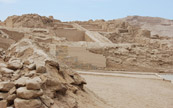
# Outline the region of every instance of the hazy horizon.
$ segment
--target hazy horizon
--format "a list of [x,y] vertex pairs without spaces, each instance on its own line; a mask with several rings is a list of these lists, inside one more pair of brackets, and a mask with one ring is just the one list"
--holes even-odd
[[140,16],[159,17],[164,18],[172,20],[173,19],[173,15],[170,10],[173,10],[172,6],[173,2],[172,0],[166,0],[162,1],[152,0],[153,1],[147,0],[143,1],[135,0],[87,0],[79,1],[81,0],[62,0],[64,1],[51,0],[47,1],[47,0],[44,1],[40,0],[35,1],[33,0],[28,1],[24,0],[0,0],[0,14],[1,12],[0,19],[2,21],[4,21],[8,16],[17,15],[27,14],[34,13],[38,14],[42,16],[54,16],[55,19],[58,19],[62,21],[74,21],[78,20],[81,21],[86,21],[90,19],[96,20],[97,19],[111,20],[114,19],[123,18],[127,16]]

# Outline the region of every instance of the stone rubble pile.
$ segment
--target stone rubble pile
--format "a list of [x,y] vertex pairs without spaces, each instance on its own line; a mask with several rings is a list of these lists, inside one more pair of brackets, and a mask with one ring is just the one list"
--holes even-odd
[[[20,60],[14,61],[13,62],[9,61],[7,67],[1,67],[0,73],[1,71],[0,94],[0,106],[4,106],[4,107],[1,108],[6,108],[5,106],[12,106],[16,108],[48,108],[55,103],[53,99],[57,97],[59,95],[65,95],[68,90],[69,87],[74,86],[73,91],[75,93],[76,93],[78,89],[83,89],[83,85],[86,84],[85,80],[81,79],[78,74],[70,73],[70,75],[64,73],[59,70],[59,66],[57,62],[47,60],[45,63],[47,65],[34,68],[27,68],[25,64],[21,64]],[[65,80],[69,80],[68,79],[72,81],[70,83],[66,83]],[[59,77],[59,79],[55,77],[54,76],[54,75],[58,77]]]
[[[54,99],[62,99],[59,97],[68,95],[70,93],[77,94],[78,91],[84,91],[83,85],[86,84],[85,80],[76,73],[69,69],[61,69],[59,63],[54,60],[49,59],[47,58],[43,60],[45,61],[39,61],[40,63],[36,63],[36,61],[40,60],[41,57],[36,59],[31,59],[35,54],[36,53],[31,53],[33,54],[26,56],[30,53],[26,53],[27,48],[26,45],[22,52],[24,55],[14,53],[17,49],[16,47],[12,47],[12,49],[8,52],[7,52],[10,56],[10,58],[6,57],[4,61],[7,61],[0,64],[0,100],[0,108],[6,108],[7,106],[11,108],[52,108],[50,107],[54,105]],[[72,100],[76,103],[68,108],[77,108],[77,102],[74,98],[70,97],[67,97]],[[44,56],[43,52],[36,52],[41,54],[38,56]],[[30,42],[25,42],[23,43],[27,44]],[[23,56],[25,56],[25,59],[22,59]],[[22,49],[22,47],[18,47],[20,48]],[[20,51],[17,52],[20,53]]]

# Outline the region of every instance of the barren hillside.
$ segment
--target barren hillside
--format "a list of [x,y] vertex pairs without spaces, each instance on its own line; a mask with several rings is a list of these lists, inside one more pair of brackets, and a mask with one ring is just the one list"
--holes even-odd
[[126,21],[130,23],[132,25],[141,27],[143,29],[150,30],[153,35],[156,34],[160,35],[161,36],[166,36],[173,37],[173,20],[163,19],[165,18],[154,17],[150,17],[134,16],[129,16],[127,17],[119,20],[121,20]]

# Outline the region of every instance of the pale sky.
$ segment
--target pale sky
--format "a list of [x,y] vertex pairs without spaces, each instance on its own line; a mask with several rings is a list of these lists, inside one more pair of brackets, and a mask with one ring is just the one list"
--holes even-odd
[[107,20],[121,18],[128,16],[137,15],[142,16],[146,16],[161,17],[169,19],[173,19],[173,0],[0,0],[0,20],[4,20],[9,16],[14,15],[18,15],[31,13],[35,13],[39,14],[43,16],[49,16],[51,15],[55,17],[53,18],[59,19],[63,21],[82,20],[97,19],[103,19]]

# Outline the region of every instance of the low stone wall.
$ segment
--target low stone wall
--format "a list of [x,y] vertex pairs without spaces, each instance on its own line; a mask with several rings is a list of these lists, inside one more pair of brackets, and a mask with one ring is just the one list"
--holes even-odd
[[59,23],[58,23],[54,26],[57,28],[73,28],[73,26],[69,24]]
[[80,25],[83,27],[89,30],[96,29],[102,29],[102,27],[97,25],[98,24],[89,24],[87,25]]

